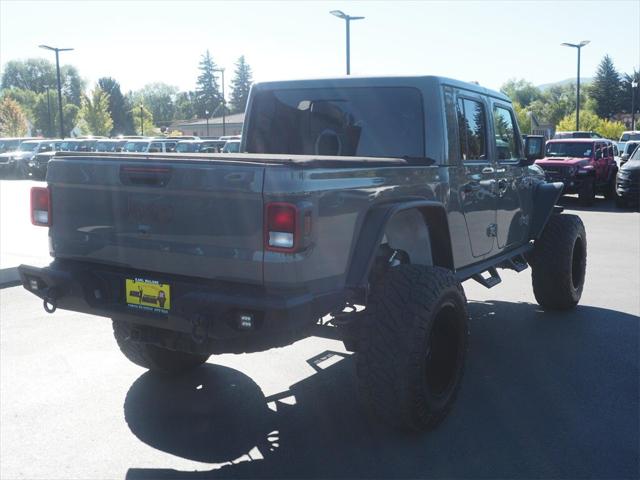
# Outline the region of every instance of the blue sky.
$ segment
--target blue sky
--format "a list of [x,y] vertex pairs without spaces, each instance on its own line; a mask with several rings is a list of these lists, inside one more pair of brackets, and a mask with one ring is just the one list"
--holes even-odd
[[479,83],[497,89],[509,78],[525,78],[538,85],[576,76],[576,50],[560,46],[561,42],[592,41],[582,52],[582,76],[593,76],[602,57],[608,52],[620,72],[630,72],[640,65],[640,1],[454,1],[376,2],[266,1],[245,2],[201,1],[34,1],[0,0],[0,63],[31,57],[53,58],[52,54],[37,48],[42,43],[60,47],[75,47],[75,51],[62,54],[63,63],[73,63],[91,86],[100,76],[114,76],[126,91],[156,81],[168,83],[182,90],[194,88],[199,57],[208,48],[219,65],[227,68],[227,84],[237,57],[244,54],[254,71],[255,81],[344,75],[345,23],[329,14],[330,10],[337,9],[367,18],[352,23],[352,75],[436,74]]

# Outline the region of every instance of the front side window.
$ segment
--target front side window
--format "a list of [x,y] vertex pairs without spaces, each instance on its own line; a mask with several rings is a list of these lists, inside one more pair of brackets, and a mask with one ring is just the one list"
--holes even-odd
[[465,98],[459,98],[457,104],[457,109],[460,149],[460,153],[463,161],[486,160],[486,120],[484,106],[481,102]]
[[261,91],[255,95],[247,133],[247,152],[252,153],[320,155],[389,157],[424,157],[424,119],[421,94],[418,89],[406,87],[357,87],[339,88],[330,88],[289,89]]
[[520,143],[515,126],[512,113],[507,109],[502,107],[496,106],[494,109],[494,124],[497,158],[502,161],[510,161],[517,160],[521,157],[520,152]]

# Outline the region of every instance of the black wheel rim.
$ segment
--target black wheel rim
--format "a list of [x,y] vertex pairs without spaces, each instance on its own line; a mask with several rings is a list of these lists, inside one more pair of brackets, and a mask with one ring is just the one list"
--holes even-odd
[[574,289],[577,290],[582,286],[584,279],[584,248],[583,243],[581,237],[577,237],[575,241],[573,249],[572,258],[572,284]]
[[434,320],[430,335],[429,346],[426,357],[426,381],[429,392],[436,397],[445,397],[450,393],[455,385],[461,363],[461,351],[463,342],[462,337],[461,326],[457,320],[459,315],[454,305],[448,304],[442,307]]

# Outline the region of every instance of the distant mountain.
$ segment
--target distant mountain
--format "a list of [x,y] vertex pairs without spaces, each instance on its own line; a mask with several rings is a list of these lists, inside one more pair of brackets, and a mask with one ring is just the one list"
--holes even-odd
[[[574,77],[552,83],[549,83],[536,86],[539,90],[544,91],[551,87],[565,85],[576,82],[576,78]],[[581,77],[580,83],[582,88],[583,85],[587,85],[592,83],[594,79],[593,77]]]

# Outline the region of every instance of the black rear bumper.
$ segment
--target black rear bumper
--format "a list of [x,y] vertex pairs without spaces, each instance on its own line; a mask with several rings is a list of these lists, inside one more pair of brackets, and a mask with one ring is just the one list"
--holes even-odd
[[[23,287],[57,308],[106,317],[133,323],[140,327],[140,341],[159,344],[173,349],[214,353],[262,350],[291,343],[307,336],[306,330],[313,326],[319,318],[344,304],[345,296],[343,291],[315,295],[305,292],[269,292],[260,286],[256,286],[164,275],[152,272],[141,272],[124,268],[57,260],[47,267],[39,268],[23,265],[18,268]],[[171,285],[171,310],[167,313],[149,312],[130,307],[126,304],[125,279],[141,276]],[[251,327],[241,326],[240,316],[252,318]],[[170,346],[166,342],[175,342],[176,338],[183,343],[181,347]],[[170,338],[171,333],[180,335]]]

